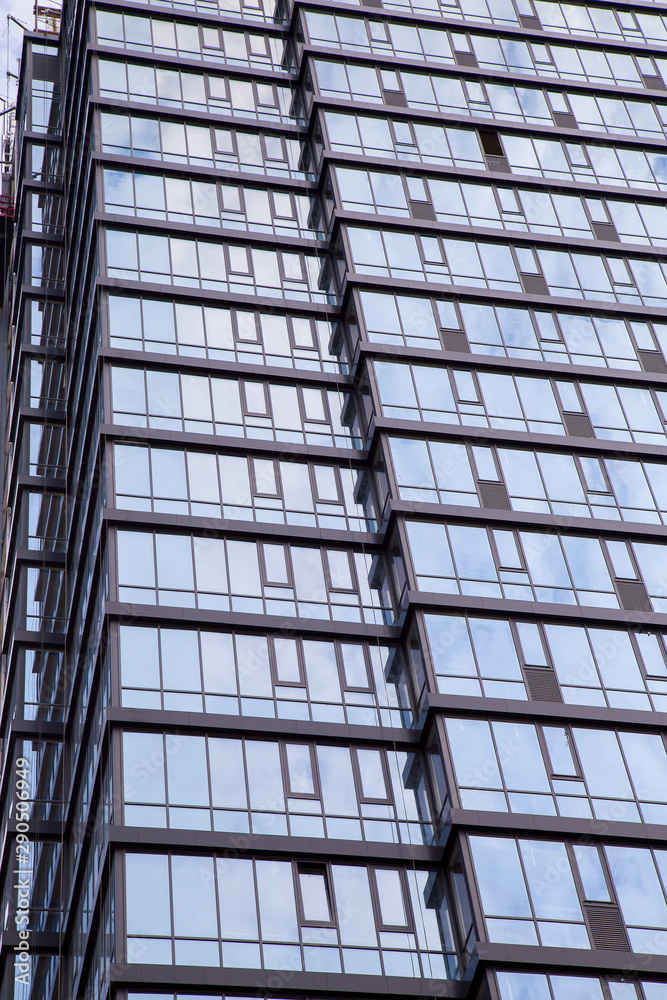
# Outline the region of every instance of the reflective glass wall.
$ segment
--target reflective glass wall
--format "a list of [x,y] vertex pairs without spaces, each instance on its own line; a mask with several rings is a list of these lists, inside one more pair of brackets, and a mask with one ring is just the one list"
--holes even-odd
[[0,1000],[304,1000],[402,996],[486,1000],[667,1000],[667,7],[655,2],[516,0],[65,0],[58,34],[27,34],[17,101],[13,170],[16,228],[3,315],[7,317],[2,710]]

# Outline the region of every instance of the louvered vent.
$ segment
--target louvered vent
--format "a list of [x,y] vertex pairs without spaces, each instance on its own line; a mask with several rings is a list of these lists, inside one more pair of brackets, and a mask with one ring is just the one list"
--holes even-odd
[[644,371],[656,373],[667,373],[667,365],[663,356],[660,352],[656,351],[642,350],[638,350],[637,354]]
[[648,611],[652,610],[648,596],[643,583],[636,581],[632,581],[614,580],[621,605],[625,610]]
[[548,288],[545,280],[542,275],[521,273],[520,276],[524,290],[528,294],[548,295]]
[[652,75],[642,75],[642,79],[646,87],[650,89],[664,90],[667,89],[663,80],[661,77]]
[[442,331],[440,335],[444,350],[462,353],[470,353],[469,345],[465,334],[460,332],[450,331]]
[[510,510],[511,508],[507,492],[505,486],[501,483],[479,482],[478,487],[483,507]]
[[552,111],[555,124],[560,128],[573,129],[577,129],[577,124],[573,114],[565,112]]
[[571,413],[563,412],[563,421],[569,436],[590,438],[594,437],[593,429],[589,418],[586,414],[578,413]]
[[435,211],[429,202],[417,201],[410,200],[409,203],[410,211],[413,218],[429,221],[436,221]]
[[583,908],[587,919],[593,945],[597,949],[619,951],[630,951],[627,935],[618,907],[614,904],[596,903],[583,903]]
[[524,667],[524,675],[526,683],[531,700],[554,702],[562,703],[562,698],[554,672],[549,668]]
[[383,101],[386,105],[393,106],[407,107],[407,102],[405,96],[402,91],[384,90],[382,92]]
[[478,63],[474,54],[469,52],[463,52],[455,51],[454,54],[458,65],[469,67],[477,67]]
[[512,173],[511,168],[508,162],[504,156],[492,156],[488,155],[485,157],[487,166],[490,171],[508,173]]
[[519,15],[519,21],[522,27],[529,30],[541,30],[542,26],[538,17],[533,15]]
[[618,241],[619,239],[618,234],[613,224],[609,223],[593,222],[592,226],[595,237],[599,240],[612,241]]

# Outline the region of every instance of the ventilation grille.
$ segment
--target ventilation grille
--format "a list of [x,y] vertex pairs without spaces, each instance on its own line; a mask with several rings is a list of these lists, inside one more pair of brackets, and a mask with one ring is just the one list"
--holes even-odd
[[59,59],[53,55],[33,53],[32,62],[34,75],[34,79],[42,81],[57,82],[59,79]]
[[562,703],[562,698],[554,672],[550,669],[530,667],[524,667],[524,675],[527,687],[531,700]]
[[616,589],[622,606],[625,610],[636,611],[652,611],[651,605],[643,583],[635,581],[629,581],[615,580]]
[[618,241],[619,239],[618,234],[613,224],[608,223],[592,222],[592,229],[597,240]]
[[564,412],[562,416],[566,430],[569,436],[590,438],[594,437],[594,434],[590,419],[586,414],[576,413],[568,413]]
[[519,21],[522,27],[531,30],[541,30],[542,26],[538,17],[533,15],[519,15]]
[[463,333],[451,331],[441,331],[441,340],[445,350],[462,353],[470,353],[469,346],[466,335]]
[[478,482],[478,488],[483,507],[510,510],[511,508],[508,495],[505,487],[502,483]]
[[637,354],[644,371],[656,373],[667,373],[667,365],[661,353],[657,351],[638,350]]
[[552,113],[555,124],[560,128],[573,129],[577,129],[577,124],[573,114],[566,112],[553,111]]
[[665,90],[667,89],[665,83],[661,77],[652,75],[642,75],[642,79],[646,87],[650,89]]
[[596,949],[620,951],[629,951],[630,949],[626,931],[619,911],[616,905],[601,903],[584,903],[583,907],[588,923],[593,944]]
[[522,283],[525,292],[529,294],[548,295],[548,288],[545,280],[543,276],[538,274],[529,274],[523,273],[520,275]]
[[490,171],[508,173],[512,173],[511,168],[508,162],[504,156],[495,156],[487,155],[485,157],[487,166]]
[[407,107],[407,102],[405,96],[402,91],[384,90],[382,92],[383,101],[386,105],[393,106]]
[[454,54],[458,65],[470,67],[477,67],[478,63],[474,54],[469,52],[463,52],[455,51]]
[[436,221],[435,211],[429,202],[417,201],[410,200],[409,203],[410,211],[413,218],[429,221]]

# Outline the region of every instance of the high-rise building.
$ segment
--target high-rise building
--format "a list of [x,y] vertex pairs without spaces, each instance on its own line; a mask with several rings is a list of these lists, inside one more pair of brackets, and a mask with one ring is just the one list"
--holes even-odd
[[471,1000],[667,1000],[667,3],[562,0],[65,0],[61,19],[37,6],[49,30],[26,33],[14,123],[4,145],[3,218],[14,214],[14,241],[7,246],[4,465],[0,824],[0,1000],[374,1000],[382,996]]

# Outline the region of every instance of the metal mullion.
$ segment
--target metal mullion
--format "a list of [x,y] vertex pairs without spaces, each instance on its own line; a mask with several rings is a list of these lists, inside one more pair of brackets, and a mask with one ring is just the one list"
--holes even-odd
[[[559,547],[560,554],[566,569],[570,583],[570,588],[575,599],[577,607],[580,607],[579,598],[580,589],[576,585],[570,568],[569,563],[565,549],[562,543],[562,534],[559,532],[551,536],[556,539]],[[600,549],[604,558],[606,553],[603,547],[600,543],[603,540],[597,535],[594,536],[600,545]],[[610,578],[613,587],[613,574],[610,573]],[[534,585],[531,577],[530,584],[534,590]],[[587,532],[585,537],[590,537]],[[615,597],[615,590],[613,594]]]
[[[426,612],[419,608],[415,613],[416,633],[419,640],[422,657],[424,664],[426,690],[438,694],[438,676],[436,672],[424,617]],[[459,614],[463,619],[464,627],[472,653],[477,673],[477,677],[481,684],[482,677],[473,642],[469,629],[468,615],[463,611]],[[454,621],[454,616],[447,614],[441,617],[447,617],[450,621]],[[404,560],[408,565],[412,568],[408,560]],[[417,587],[410,587],[411,590]]]
[[575,738],[572,733],[572,725],[568,723],[563,727],[568,733],[569,737],[568,744],[575,767],[578,771],[577,779],[583,784],[588,802],[591,808],[591,812],[593,812],[593,795],[590,789],[585,770],[582,766],[577,750]]
[[[244,770],[243,778],[246,797],[246,809],[248,820],[248,827],[252,835],[252,807],[250,791],[249,770],[246,752],[246,738],[240,735],[238,739],[241,745],[241,753]],[[284,776],[283,778],[283,786],[284,784]],[[253,868],[254,871],[254,863]]]
[[[658,640],[658,646],[661,653],[665,662],[667,668],[667,661],[665,658],[666,651],[665,646],[665,640],[659,633],[657,634]],[[643,662],[643,657],[640,656],[638,659],[641,664],[645,666]],[[648,674],[647,670],[646,672],[647,676]],[[632,635],[632,633],[629,634]]]
[[[126,804],[124,789],[124,779],[125,767],[123,737],[126,730],[113,727],[110,732],[111,750],[111,785],[115,804],[117,794],[122,810],[122,825],[127,825],[125,816]],[[168,816],[166,798],[166,778],[165,781],[165,811]],[[89,797],[91,804],[95,796],[92,792]],[[96,770],[102,771],[98,760]],[[77,794],[81,793],[80,787]]]
[[[197,652],[199,659],[200,694],[203,710],[206,711],[206,698],[203,665],[203,654],[201,636],[202,629],[198,627],[194,630],[197,638]],[[162,679],[161,666],[161,656],[160,659],[160,675]],[[232,652],[234,656],[234,650],[233,641],[232,642]]]
[[[530,885],[526,872],[526,869],[519,842],[521,834],[517,834],[509,838],[515,845],[516,852],[520,867],[524,880],[524,886],[532,917],[535,933],[538,940],[538,947],[541,946],[538,924],[538,918],[535,912]],[[507,915],[501,918],[507,920]],[[582,913],[582,921],[583,919],[583,911]],[[571,921],[566,922],[571,923]]]
[[[603,680],[603,675],[598,662],[598,658],[589,633],[590,629],[595,627],[595,622],[590,625],[585,623],[583,626],[592,662],[595,668],[599,684],[599,688],[608,707],[609,704],[606,685]],[[643,679],[646,677],[645,670],[642,672],[643,659],[639,654],[639,650],[632,647],[641,673],[643,673]],[[627,634],[632,637],[632,631],[628,628]],[[549,658],[552,659],[551,652],[549,649]],[[546,630],[544,624],[542,629],[545,629],[545,638],[546,636]]]
[[[218,493],[220,509],[220,516],[223,517],[224,509],[224,502],[222,482],[222,478],[220,468],[220,458],[221,452],[218,450],[214,452],[207,451],[204,453],[213,455],[215,463],[215,471]],[[187,460],[187,456],[192,453],[186,448],[184,448],[186,459],[186,470],[189,494],[189,501],[190,511],[192,508],[192,498],[190,486],[190,481],[189,464]],[[254,512],[254,497],[251,496],[251,506]],[[247,456],[246,461],[247,465],[251,464]]]
[[[657,676],[649,674],[646,664],[636,637],[636,633],[633,629],[628,629],[627,634],[633,654],[637,663],[640,675],[645,686],[645,691],[650,697],[653,693],[648,690],[647,683],[648,676]],[[662,644],[658,641],[659,650],[664,660],[665,655],[664,648],[661,648]],[[659,633],[653,633],[658,639]]]
[[[635,443],[635,434],[636,430],[633,426],[630,420],[620,392],[618,385],[614,384],[613,387],[618,403],[620,409],[626,422],[626,428],[631,436],[631,440]],[[661,418],[661,410],[654,392],[651,386],[642,386],[641,388],[647,391],[658,418]],[[662,421],[661,419],[663,434],[665,430],[665,420],[663,415]]]
[[[413,748],[405,748],[406,755],[412,753],[419,762],[421,773],[423,779],[426,804],[428,811],[427,815],[423,815],[418,799],[416,799],[419,826],[423,829],[428,826],[432,828],[434,835],[440,830],[442,813],[445,803],[440,808],[439,799],[435,790],[435,778],[430,759],[437,754],[441,764],[446,788],[446,794],[451,809],[452,804],[451,793],[453,778],[452,764],[445,744],[447,755],[443,754],[443,744],[438,727],[442,725],[439,721],[443,716],[438,715],[428,737],[428,741],[423,749]],[[408,819],[400,817],[397,809],[397,822],[412,822]],[[397,758],[397,771],[399,747],[394,746],[393,751]],[[437,753],[429,752],[432,745]],[[406,798],[402,795],[403,807]]]
[[[209,748],[210,734],[205,734],[205,750],[207,770],[207,783],[209,802],[209,814],[211,831],[214,831],[213,795],[212,782],[212,771]],[[167,791],[168,789],[168,782],[167,784]]]
[[[106,554],[108,585],[109,594],[118,595],[118,562],[117,529],[111,530],[106,530]],[[102,557],[100,561],[100,567],[98,577],[98,586],[102,584],[104,573],[104,558]],[[101,538],[102,544],[101,548],[104,549],[103,535]],[[104,532],[104,521],[102,524],[102,532]]]
[[[407,590],[415,591],[419,590],[415,565],[407,532],[405,517],[396,517],[396,543],[403,566],[405,577],[405,583],[403,593]],[[396,593],[398,581],[394,579],[393,568],[385,562],[385,566],[390,584],[389,589],[395,600],[400,600],[403,595]],[[450,557],[454,565],[448,533],[446,537]]]
[[386,483],[387,494],[384,505],[391,499],[400,499],[400,488],[397,480],[391,448],[389,442],[390,432],[382,431],[379,436],[379,442],[373,451],[372,458],[369,462],[368,471],[370,482],[370,491],[375,502],[377,521],[381,521],[384,509],[378,501],[382,499],[381,487],[375,487],[376,471],[379,461],[383,464]]
[[[661,506],[656,495],[649,476],[646,471],[644,459],[640,459],[638,464],[640,465],[650,494],[654,504],[654,509],[660,518],[661,516]],[[621,505],[616,497],[616,495],[607,470],[606,461],[603,461],[604,470],[610,485],[610,491],[616,502],[618,509],[621,510]],[[663,524],[665,519],[661,519]]]
[[125,906],[126,897],[125,886],[125,850],[116,845],[110,844],[108,849],[110,858],[107,862],[110,870],[109,883],[113,893],[114,907],[114,917],[111,921],[113,942],[112,950],[121,962],[124,957],[127,962],[127,934]]
[[[152,544],[154,568],[154,581],[155,605],[159,606],[160,602],[159,598],[160,584],[158,572],[157,551],[157,536],[158,532],[152,528],[148,533],[152,540]],[[192,553],[192,535],[187,535],[190,541],[191,556],[194,578],[194,561]],[[196,583],[195,585],[195,596],[196,594]],[[167,588],[170,590],[173,588]]]
[[172,852],[169,850],[166,854],[168,861],[168,877],[169,883],[168,888],[169,892],[170,906],[171,938],[172,960],[173,964],[176,964],[175,955],[175,943],[176,939],[175,930],[175,914],[172,866]]
[[[495,968],[487,969],[485,980],[489,995],[488,1000],[503,1000],[500,994],[498,983],[497,976],[499,970]],[[552,1000],[551,995],[548,1000]]]
[[[487,918],[483,907],[480,887],[470,844],[470,833],[465,832],[460,835],[458,842],[462,868],[466,883],[473,920],[473,929],[478,940],[483,937],[488,942]],[[524,874],[524,886],[532,912],[532,905],[525,881]],[[518,857],[519,853],[516,838],[512,837],[515,847]]]
[[[630,767],[629,767],[620,734],[626,730],[620,731],[616,728],[612,730],[615,734],[620,753],[629,783],[633,793],[634,801],[641,815],[640,805],[642,801],[637,791]],[[663,737],[663,748],[664,746],[664,734]],[[628,800],[619,800],[623,802]],[[641,734],[644,735],[652,735],[650,734]]]
[[[146,442],[145,447],[146,447],[147,457],[149,484],[150,492],[149,499],[151,506],[151,512],[155,512],[155,491],[153,481],[153,446],[150,442]],[[115,442],[114,444],[114,452],[115,450]]]
[[[434,460],[430,441],[428,438],[424,440],[427,450],[429,464],[431,471],[435,493],[438,498],[437,503],[442,502],[441,489],[438,482],[437,471]],[[400,490],[395,472],[393,469],[393,459],[391,456],[391,449],[388,448],[392,468],[392,472],[396,486],[395,491],[389,495],[394,496],[400,500]],[[464,442],[463,446],[466,452],[466,456],[470,465],[470,457]]]
[[[431,741],[435,739],[444,773],[451,806],[455,804],[452,800],[455,796],[457,808],[463,808],[459,785],[457,779],[450,745],[445,723],[446,721],[444,714],[438,713],[430,737]],[[437,806],[433,810],[433,815],[437,817],[437,825],[441,824],[441,816]],[[507,794],[503,783],[503,790],[507,802]],[[432,783],[429,768],[429,785]],[[435,797],[431,791],[431,797],[435,802]]]
[[[233,594],[231,576],[229,565],[229,554],[227,550],[227,537],[226,535],[221,539],[225,556],[225,574],[227,581],[227,592],[226,596],[229,603],[229,609],[232,610],[233,598]],[[254,542],[257,560],[258,569],[260,564],[257,548],[258,543]],[[264,594],[262,594],[260,599],[264,602]],[[193,569],[194,567],[194,551],[193,553]],[[239,687],[239,698],[241,692]]]
[[[165,688],[163,672],[163,657],[162,653],[163,637],[163,628],[159,626],[156,629],[158,641],[158,667],[160,687],[160,696],[161,710],[164,710],[164,700]],[[200,672],[201,670],[201,663],[200,665]]]
[[[550,495],[545,478],[537,449],[532,448],[528,451],[534,456],[535,462],[546,500],[552,515],[557,517],[557,514],[553,507],[554,502]],[[579,472],[579,468],[577,464],[577,470],[580,481],[584,473]],[[582,483],[582,489],[585,496],[588,490]],[[498,445],[494,445],[494,450],[498,453]],[[510,492],[506,485],[508,495],[511,501]],[[576,464],[576,455],[573,455]],[[500,465],[499,458],[497,463]],[[529,449],[521,449],[524,451]]]
[[[265,943],[263,933],[262,916],[259,897],[258,882],[256,866],[257,862],[255,858],[251,860],[253,879],[257,924],[257,937],[262,963],[264,958],[263,952]],[[295,881],[294,874],[294,862],[286,862],[291,865],[292,873],[294,895],[296,901],[297,897],[298,886],[294,885]],[[302,968],[303,966],[303,947],[299,927],[299,939],[298,944],[301,954]]]
[[[483,720],[487,722],[489,732],[496,757],[496,764],[501,784],[501,788],[504,795],[508,814],[512,814],[514,811],[511,806],[507,782],[502,765],[500,749],[493,726],[493,721],[505,721],[511,724],[515,721],[511,719],[499,720],[494,720],[490,718]],[[525,789],[514,789],[519,792],[525,792]]]
[[[187,447],[183,446],[179,447],[178,451],[183,454],[186,491],[186,500],[188,508],[188,514],[192,517],[192,498],[190,484],[189,465],[187,460],[188,454]],[[152,449],[149,445],[149,451],[150,457],[149,468],[151,479],[151,490],[153,490],[152,481]],[[217,454],[216,457],[216,473],[217,471]]]
[[[663,897],[667,898],[667,883],[663,877],[660,868],[655,859],[654,854],[655,848],[650,844],[651,857],[656,871],[658,881],[663,893]],[[605,845],[603,845],[603,856],[604,854],[603,868],[606,874],[606,870],[608,866],[608,860],[606,856],[606,852]],[[615,884],[611,876],[611,872],[609,869],[609,880],[613,888],[615,896]],[[626,923],[625,918],[623,918],[624,925]]]

